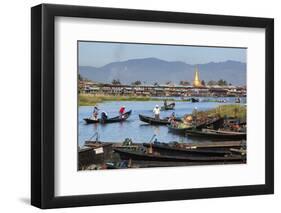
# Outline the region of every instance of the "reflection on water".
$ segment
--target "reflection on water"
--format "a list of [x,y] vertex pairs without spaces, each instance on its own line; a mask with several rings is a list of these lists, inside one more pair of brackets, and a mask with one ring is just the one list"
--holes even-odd
[[[162,101],[146,101],[142,102],[134,101],[125,101],[119,102],[113,101],[115,102],[105,102],[98,104],[99,108],[107,112],[110,118],[118,115],[119,106],[125,105],[127,110],[132,110],[132,113],[128,120],[122,123],[102,124],[90,124],[86,125],[83,119],[91,116],[93,107],[89,106],[79,106],[79,145],[82,146],[85,140],[90,139],[97,131],[99,134],[99,139],[104,142],[123,142],[127,138],[131,138],[134,143],[139,143],[148,142],[152,137],[155,134],[158,141],[163,142],[168,142],[175,141],[189,143],[198,141],[198,139],[190,138],[171,133],[166,126],[153,126],[140,121],[138,115],[141,114],[152,116],[152,110],[156,104],[163,105]],[[227,100],[227,103],[209,102],[200,102],[196,103],[184,102],[176,102],[175,110],[171,111],[161,111],[161,117],[169,116],[173,112],[175,112],[177,117],[180,117],[187,113],[191,113],[195,107],[199,110],[207,110],[223,104],[235,103],[235,98],[223,98]],[[245,98],[243,98],[241,102],[245,103]]]

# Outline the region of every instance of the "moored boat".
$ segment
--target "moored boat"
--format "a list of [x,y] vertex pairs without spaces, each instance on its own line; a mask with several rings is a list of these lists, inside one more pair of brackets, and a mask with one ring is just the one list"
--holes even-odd
[[80,148],[78,152],[79,168],[85,167],[92,164],[100,164],[104,162],[104,159],[108,159],[112,152],[112,143],[104,143],[94,142],[95,141],[86,143],[84,147]]
[[222,126],[224,122],[224,118],[218,117],[214,117],[216,118],[210,118],[205,121],[197,122],[196,127],[196,129],[201,129],[211,126],[214,128],[212,129],[217,129],[221,127],[222,127]]
[[117,116],[112,118],[109,118],[105,120],[99,119],[95,120],[91,118],[84,118],[84,121],[87,123],[85,124],[97,123],[101,123],[105,124],[108,123],[113,123],[120,122],[124,121],[128,119],[132,112],[132,110],[129,111],[125,113],[121,116]]
[[230,140],[239,140],[246,139],[246,132],[239,132],[227,131],[217,130],[204,129],[200,130],[186,130],[186,135],[193,137],[204,137],[209,139],[213,139]]
[[186,130],[192,129],[192,126],[184,127],[183,128],[174,126],[170,124],[167,125],[167,126],[170,132],[181,135],[185,135]]
[[144,143],[143,146],[148,148],[152,148],[155,151],[165,155],[170,155],[175,156],[173,155],[180,156],[227,156],[231,155],[231,152],[229,150],[225,149],[218,149],[220,148],[215,149],[209,148],[211,149],[205,148],[195,148],[191,149],[187,147],[174,144],[164,143]]
[[152,161],[173,162],[199,162],[203,163],[218,162],[226,162],[230,161],[233,162],[238,161],[240,162],[246,160],[245,156],[235,155],[237,156],[226,156],[228,157],[222,156],[208,156],[204,157],[200,156],[195,157],[193,156],[180,156],[162,155],[158,153],[154,153],[150,154],[142,151],[138,151],[119,149],[114,149],[115,152],[119,154],[121,159],[124,160],[148,161]]
[[210,127],[211,125],[213,129],[217,129],[221,127],[222,127],[224,120],[223,118],[218,117],[216,118],[209,118],[208,120],[199,122],[194,124],[190,124],[188,127],[188,125],[184,125],[182,128],[180,124],[176,126],[170,124],[168,125],[167,126],[170,132],[177,134],[184,135],[186,134],[186,130],[196,129],[199,130],[203,128]]

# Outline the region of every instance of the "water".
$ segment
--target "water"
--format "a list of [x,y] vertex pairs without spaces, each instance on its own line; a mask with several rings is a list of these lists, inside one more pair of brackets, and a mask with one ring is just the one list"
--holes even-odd
[[[119,108],[124,105],[127,111],[132,109],[132,114],[126,121],[121,123],[101,124],[90,124],[86,125],[83,119],[91,116],[93,110],[93,106],[79,106],[79,145],[83,146],[85,140],[89,140],[98,131],[100,141],[107,142],[123,142],[127,138],[131,138],[134,143],[139,143],[148,142],[154,134],[155,134],[158,141],[163,142],[168,142],[175,141],[189,143],[198,141],[198,139],[190,138],[171,133],[166,126],[155,126],[147,124],[139,120],[138,114],[153,116],[152,110],[155,106],[157,104],[162,107],[164,101],[142,101],[144,102],[136,101],[116,101],[112,102],[105,102],[98,104],[99,109],[106,111],[109,117],[117,116]],[[219,105],[234,103],[236,98],[222,98],[228,101],[227,103],[209,102],[200,102],[196,103],[186,102],[176,102],[175,110],[165,111],[161,111],[161,117],[167,117],[174,111],[177,117],[181,117],[186,114],[191,113],[196,106],[199,111],[214,108]],[[242,97],[242,103],[245,103],[245,99]],[[209,97],[205,99],[215,99]]]

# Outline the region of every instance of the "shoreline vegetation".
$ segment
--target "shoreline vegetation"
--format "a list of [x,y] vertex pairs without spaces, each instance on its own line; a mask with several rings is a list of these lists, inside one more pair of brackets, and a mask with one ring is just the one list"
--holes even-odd
[[93,106],[99,103],[101,103],[107,101],[165,101],[163,100],[169,101],[167,102],[174,101],[188,102],[191,100],[177,100],[173,98],[158,98],[146,96],[121,96],[105,95],[101,95],[83,94],[79,94],[79,106]]
[[[182,100],[178,100],[171,98],[159,98],[143,96],[123,96],[103,95],[81,94],[79,94],[79,106],[93,106],[106,101],[162,101],[166,100],[169,102],[175,101],[180,102],[190,102],[190,100],[188,99]],[[211,109],[206,111],[202,111],[192,112],[198,114],[196,115],[201,117],[207,116],[218,115],[221,117],[227,116],[228,117],[235,117],[241,119],[246,119],[246,110],[247,112],[246,106],[238,104],[229,104],[225,105],[221,105],[213,109]]]
[[230,117],[237,118],[242,120],[246,120],[246,115],[247,111],[246,106],[238,104],[230,104],[226,105],[222,105],[218,106],[215,108],[205,111],[201,111],[195,112],[193,111],[193,114],[196,113],[197,116],[202,117],[219,115],[221,117]]

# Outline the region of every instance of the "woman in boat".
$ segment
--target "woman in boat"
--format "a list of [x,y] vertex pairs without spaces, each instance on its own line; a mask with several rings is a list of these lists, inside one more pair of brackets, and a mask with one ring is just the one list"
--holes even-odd
[[93,120],[98,120],[98,111],[99,111],[98,107],[95,106],[93,111],[92,118],[93,116]]
[[119,110],[119,114],[122,119],[124,112],[125,114],[125,106],[122,106]]
[[175,119],[176,121],[175,112],[173,112],[170,116],[168,120],[170,122],[174,121]]
[[177,128],[179,127],[179,122],[175,121],[177,120],[173,120],[170,122],[172,127]]
[[101,114],[101,120],[103,121],[107,120],[108,116],[106,112],[104,110]]
[[176,120],[175,113],[173,112],[168,119],[168,120],[171,124],[172,127],[177,127],[178,126],[178,122]]
[[153,110],[154,116],[155,114],[155,119],[160,119],[160,109],[158,105],[157,104]]

